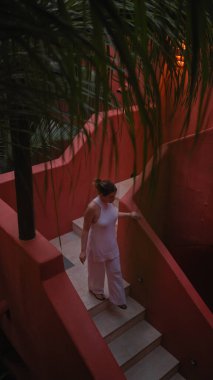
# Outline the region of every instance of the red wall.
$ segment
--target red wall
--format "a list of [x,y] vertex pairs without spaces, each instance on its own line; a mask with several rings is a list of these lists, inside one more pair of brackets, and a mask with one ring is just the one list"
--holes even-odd
[[[133,171],[134,161],[136,164],[138,174],[143,168],[143,126],[138,115],[137,106],[133,110],[135,123],[136,147],[136,151],[134,152],[130,136],[131,129],[126,121],[125,115],[119,110],[110,111],[108,115],[108,121],[104,129],[102,115],[99,116],[97,131],[94,130],[94,118],[92,117],[84,127],[90,133],[92,141],[91,150],[85,142],[85,137],[81,134],[74,139],[73,146],[65,151],[64,156],[52,161],[52,170],[50,164],[51,163],[35,165],[33,168],[34,190],[34,197],[36,224],[36,228],[48,239],[50,239],[70,231],[72,227],[72,220],[82,216],[88,202],[92,197],[95,192],[91,181],[98,176],[104,178],[110,178],[117,182],[129,178]],[[171,113],[171,97],[166,96],[163,87],[161,88],[162,97],[162,113],[163,121],[162,142],[169,141],[175,138],[179,137],[184,117],[184,112],[183,107],[179,106],[175,114]],[[0,175],[0,197],[13,208],[16,210],[16,204],[13,172]],[[209,107],[206,111],[202,126],[204,128],[210,128],[212,125],[212,115],[213,91],[210,95]],[[197,111],[197,103],[192,108],[191,120],[187,134],[194,133],[196,125]],[[101,143],[104,130],[106,132],[104,144]],[[116,151],[112,145],[112,140],[116,140]],[[153,153],[151,147],[148,147],[149,151],[148,156]],[[114,126],[114,132],[112,135],[112,126]],[[102,156],[102,162],[99,161]]]
[[212,154],[213,148],[213,129],[207,133],[200,135],[195,146],[191,138],[179,143],[169,145],[168,159],[169,165],[172,173],[169,180],[170,194],[168,202],[167,222],[165,226],[164,241],[165,243],[205,301],[213,312],[212,276],[213,260],[213,158]]
[[[103,147],[101,142],[104,129],[102,125],[102,118],[100,115],[97,132],[94,131],[93,118],[89,121],[85,127],[91,134],[93,142],[90,149],[82,134],[76,137],[73,144],[73,152],[71,148],[66,149],[64,156],[52,162],[52,171],[49,162],[46,166],[42,164],[33,167],[34,189],[34,198],[36,222],[36,227],[46,238],[50,239],[60,234],[64,234],[72,229],[72,220],[82,216],[89,199],[93,196],[94,190],[92,182],[97,176],[104,178],[110,178],[116,182],[130,177],[133,171],[134,157],[136,157],[137,171],[141,171],[142,165],[141,154],[135,155],[129,135],[129,127],[121,111],[110,111],[106,127],[106,135],[104,140]],[[13,172],[0,175],[0,197],[12,207],[16,209],[14,182]],[[141,151],[143,129],[138,121],[138,115],[135,111],[135,132],[137,135],[137,150]],[[117,151],[113,150],[112,141],[113,138],[111,132],[112,125],[114,125],[116,146]],[[103,159],[102,164],[100,161],[101,152]],[[116,154],[119,160],[116,163]]]
[[[118,229],[118,238],[121,255],[122,270],[126,280],[131,283],[131,295],[146,307],[146,314],[148,321],[154,325],[159,331],[163,333],[163,346],[176,356],[180,360],[181,364],[180,372],[187,378],[191,380],[209,380],[213,379],[212,356],[213,320],[212,315],[204,303],[187,278],[166,248],[148,224],[143,217],[140,222],[123,220],[119,222]],[[121,209],[124,210],[138,209],[131,199],[131,190],[122,200]],[[192,366],[192,360],[196,361],[196,366]]]
[[[188,125],[187,130],[183,128],[184,122],[186,118],[186,113],[184,101],[185,101],[183,97],[178,104],[174,113],[174,97],[170,94],[166,92],[165,85],[166,84],[165,77],[162,76],[160,89],[161,95],[161,99],[162,109],[161,111],[163,124],[162,137],[162,142],[168,142],[181,137],[193,134],[197,131],[208,129],[213,127],[213,94],[212,87],[207,88],[205,94],[202,99],[203,110],[201,114],[200,122],[198,124],[198,114],[200,99],[200,91],[198,91],[197,95],[194,102],[191,107],[191,111]],[[186,94],[188,90],[187,87],[187,82],[186,80],[185,88]]]
[[[185,377],[194,380],[204,379],[209,380],[213,378],[213,369],[212,365],[213,319],[212,314],[193,286],[194,285],[207,302],[212,295],[212,271],[213,189],[213,162],[212,158],[213,140],[213,130],[209,129],[198,136],[198,141],[194,144],[194,137],[188,137],[181,141],[172,142],[164,146],[158,171],[157,182],[150,189],[150,178],[151,164],[147,164],[146,178],[141,192],[141,183],[139,178],[136,185],[135,204],[131,199],[132,195],[131,190],[122,200],[121,206],[125,210],[140,207],[146,219],[142,218],[140,223],[125,221],[119,222],[118,234],[119,244],[122,256],[122,267],[126,280],[131,283],[132,293],[147,309],[148,320],[163,333],[163,345],[181,361],[181,371]],[[175,258],[173,258],[158,236],[166,242]],[[179,262],[185,273],[178,267]],[[157,236],[150,225],[155,229]],[[197,365],[192,364],[193,359]]]
[[195,145],[193,138],[188,138],[181,141],[169,144],[167,157],[170,173],[168,173],[170,189],[168,203],[168,222],[165,228],[167,232],[167,240],[172,241],[173,246],[185,244],[183,242],[189,242],[193,245],[200,244],[213,245],[213,236],[212,232],[213,224],[213,160],[212,152],[213,148],[213,129],[199,135],[198,140]]
[[[1,201],[0,230],[0,264],[1,292],[9,305],[11,313],[11,321],[5,315],[0,324],[24,360],[28,367],[32,369],[32,378],[41,378],[40,373],[44,374],[44,379],[70,378],[74,371],[84,378],[108,379],[113,378],[120,379],[124,378],[100,337],[62,268],[62,258],[54,248],[38,233],[35,239],[29,242],[20,242],[18,237],[16,214]],[[119,227],[119,242],[122,254],[122,263],[125,275],[133,287],[133,293],[147,308],[148,319],[164,334],[164,343],[183,363],[183,372],[194,380],[203,379],[208,380],[212,378],[210,357],[212,346],[210,323],[211,314],[163,245],[144,220],[139,225],[132,222],[128,227],[123,220]],[[132,172],[134,154],[128,134],[128,128],[121,112],[111,111],[107,126],[108,136],[103,149],[100,143],[102,128],[96,134],[91,123],[86,124],[93,137],[91,151],[83,144],[82,137],[76,138],[74,144],[74,159],[70,149],[66,150],[64,157],[54,161],[52,174],[48,163],[46,172],[44,165],[38,165],[33,168],[34,175],[36,223],[37,229],[49,239],[71,230],[71,220],[81,216],[93,191],[91,180],[98,175],[100,152],[104,149],[102,168],[99,175],[117,181],[128,178]],[[13,173],[0,175],[0,196],[15,209],[15,195]],[[164,141],[178,136],[183,113],[174,115],[173,128],[169,129],[169,121],[165,119]],[[142,167],[142,151],[143,129],[138,119],[136,124],[137,144],[137,168],[139,173]],[[112,136],[110,132],[112,122],[117,124],[116,134],[119,162],[115,170],[115,160],[111,146]],[[190,359],[195,359],[199,364],[195,367],[191,367]],[[195,112],[194,110],[190,127],[194,130]],[[55,201],[57,205],[59,229],[57,225]],[[142,276],[144,281],[141,285],[137,278]],[[164,194],[162,203],[167,201]],[[130,204],[128,199],[125,207]],[[55,189],[55,199],[52,184]],[[159,205],[158,212],[162,213]],[[61,365],[58,369],[59,358]],[[103,125],[100,118],[99,125]]]
[[[103,120],[101,114],[98,123],[98,128],[94,132],[94,125],[92,117],[84,127],[90,132],[92,140],[91,149],[85,142],[85,138],[81,135],[75,138],[71,149],[68,147],[63,156],[56,160],[52,161],[52,169],[49,163],[36,165],[33,167],[34,189],[34,199],[36,223],[36,228],[48,239],[50,239],[70,231],[72,227],[72,220],[82,216],[89,199],[93,196],[94,189],[91,182],[98,176],[112,179],[117,182],[130,177],[133,171],[134,161],[136,159],[137,173],[140,172],[143,166],[143,129],[136,106],[134,110],[136,142],[136,155],[134,152],[129,134],[130,127],[127,123],[122,111],[110,111],[108,117],[106,128],[107,134],[103,147],[101,143],[103,130]],[[162,108],[163,126],[162,141],[170,141],[179,137],[184,117],[184,111],[183,107],[179,106],[175,114],[171,113],[171,99],[166,96],[162,86]],[[16,206],[14,176],[13,172],[0,175],[0,197],[13,208],[16,210]],[[205,113],[205,117],[203,121],[202,128],[209,128],[212,126],[213,100],[213,95],[211,92],[210,97],[209,106]],[[194,133],[196,125],[197,111],[197,103],[192,108],[191,118],[189,128],[187,133]],[[113,138],[117,143],[117,150],[113,150],[112,145]],[[112,124],[115,128],[115,132],[112,137]],[[150,146],[148,156],[151,154]],[[99,162],[102,156],[103,161]]]
[[[114,378],[123,380],[124,376],[104,341],[97,330],[64,270],[62,256],[50,243],[37,232],[36,239],[26,242],[18,240],[17,222],[15,212],[3,202],[0,201],[1,212],[0,217],[0,274],[1,300],[6,300],[10,312],[1,316],[0,325],[12,344],[23,360],[26,366],[27,374],[26,380],[32,380],[84,379],[108,380]],[[17,378],[21,380],[25,379],[22,373],[16,372]]]
[[157,182],[154,187],[153,192],[150,192],[150,177],[145,183],[143,187],[143,192],[138,193],[136,200],[145,217],[155,231],[168,248],[209,307],[213,310],[213,302],[211,288],[213,260],[213,237],[212,233],[213,229],[213,160],[212,156],[213,142],[213,130],[208,130],[199,135],[198,140],[195,145],[194,136],[173,142],[168,144],[166,153],[160,163],[158,170]]

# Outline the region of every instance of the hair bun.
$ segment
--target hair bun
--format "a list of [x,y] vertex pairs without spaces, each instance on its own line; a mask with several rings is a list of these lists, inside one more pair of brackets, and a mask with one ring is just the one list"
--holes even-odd
[[98,178],[94,180],[94,182],[96,189],[98,192],[105,196],[109,194],[117,191],[117,189],[116,187],[111,181],[107,180],[102,180]]

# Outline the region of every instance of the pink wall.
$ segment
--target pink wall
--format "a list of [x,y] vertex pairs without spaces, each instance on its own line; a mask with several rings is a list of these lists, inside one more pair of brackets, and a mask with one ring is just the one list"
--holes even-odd
[[[0,321],[0,327],[7,335],[11,343],[22,358],[26,366],[27,373],[26,380],[34,379],[47,380],[61,379],[66,380],[73,378],[86,379],[108,380],[114,378],[123,380],[124,377],[114,358],[96,328],[64,271],[62,256],[49,242],[38,233],[35,239],[25,242],[17,239],[18,232],[15,212],[3,202],[0,201],[1,212],[0,217],[0,258],[1,300],[5,300],[9,308],[9,314],[3,314]],[[23,380],[23,373],[16,372],[18,379]]]
[[[131,295],[146,307],[146,314],[148,321],[154,325],[159,331],[163,333],[163,346],[176,356],[180,360],[181,364],[180,372],[187,378],[191,380],[211,380],[213,376],[212,359],[212,334],[213,320],[212,315],[200,297],[166,248],[148,224],[143,217],[140,222],[123,220],[119,222],[118,231],[118,238],[121,255],[122,269],[125,279],[131,283]],[[122,200],[121,209],[126,210],[137,209],[137,207],[131,199],[131,190]],[[197,366],[192,366],[191,361],[196,360]]]
[[[74,157],[70,147],[66,150],[64,156],[52,162],[52,172],[49,163],[45,166],[41,164],[33,167],[34,189],[34,198],[36,222],[36,227],[46,238],[50,239],[60,234],[64,234],[72,229],[72,220],[82,216],[88,202],[91,198],[94,192],[94,188],[92,184],[93,179],[98,176],[108,178],[117,181],[125,179],[130,177],[133,171],[134,153],[129,135],[129,127],[121,111],[110,111],[106,129],[107,131],[103,146],[100,142],[102,139],[103,128],[101,115],[99,119],[97,134],[94,130],[92,119],[87,123],[86,128],[91,134],[93,140],[91,150],[85,142],[85,138],[81,135],[75,138],[73,145]],[[14,177],[13,172],[0,175],[0,197],[12,207],[16,209],[14,182]],[[138,120],[138,115],[135,111],[135,132],[137,135],[137,150],[141,152],[142,136],[143,131]],[[113,124],[115,127],[115,133],[114,137],[117,144],[117,153],[113,150],[111,128]],[[141,170],[142,162],[140,154],[136,155],[138,172]],[[99,170],[101,151],[103,159],[100,171]],[[116,153],[118,156],[118,161],[116,164]],[[54,198],[53,183],[55,192],[55,203]],[[59,229],[57,226],[57,219],[58,217]]]

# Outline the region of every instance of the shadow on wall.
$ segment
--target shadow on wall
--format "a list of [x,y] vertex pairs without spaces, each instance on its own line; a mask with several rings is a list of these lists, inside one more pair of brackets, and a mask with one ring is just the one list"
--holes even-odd
[[150,193],[150,177],[146,182],[144,186],[143,193],[139,192],[136,198],[136,202],[149,223],[169,250],[201,296],[211,310],[213,310],[213,297],[211,289],[212,276],[211,269],[213,266],[213,192],[213,159],[212,155],[213,143],[213,130],[203,132],[199,136],[198,141],[194,145],[194,137],[189,137],[168,144],[168,151],[160,163],[158,174],[158,181],[154,191]]
[[177,262],[183,270],[193,285],[200,295],[203,300],[213,313],[213,305],[212,282],[213,254],[213,245],[197,245],[187,246],[187,244],[184,246],[180,246],[172,247],[170,250],[173,256]]

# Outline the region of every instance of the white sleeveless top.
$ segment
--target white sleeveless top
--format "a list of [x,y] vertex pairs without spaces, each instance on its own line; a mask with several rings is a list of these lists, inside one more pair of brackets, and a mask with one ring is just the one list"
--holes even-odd
[[90,228],[89,233],[87,247],[87,254],[95,261],[99,262],[112,259],[119,256],[119,252],[116,235],[116,230],[115,226],[118,216],[118,209],[111,203],[104,204],[98,195],[93,201],[100,207],[100,215],[96,223],[93,223]]

